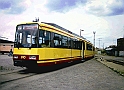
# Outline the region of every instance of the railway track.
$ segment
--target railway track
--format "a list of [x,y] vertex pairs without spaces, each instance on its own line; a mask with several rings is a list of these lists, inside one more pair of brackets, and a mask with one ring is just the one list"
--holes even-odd
[[24,70],[22,68],[14,69],[10,69],[9,67],[9,70],[5,69],[6,70],[1,70],[0,72],[0,76],[3,75],[14,73],[19,71]]
[[5,83],[14,81],[22,79],[36,75],[38,73],[33,73],[26,69],[22,70],[20,70],[16,71],[18,70],[15,71],[6,73],[0,74],[0,85],[2,84],[6,84]]
[[34,70],[23,68],[25,69],[18,69],[13,71],[1,73],[0,76],[0,85],[10,82],[19,80],[33,76],[43,73],[45,73],[60,69],[64,67],[69,66],[69,63],[68,65],[66,64],[62,65],[64,66],[58,65],[60,66],[52,66],[44,67],[36,69],[32,69]]
[[5,84],[9,82],[11,82],[24,79],[28,78],[32,76],[39,75],[37,74],[42,74],[44,77],[44,74],[42,73],[50,74],[46,72],[48,72],[53,73],[50,71],[55,71],[59,69],[67,67],[75,64],[76,62],[75,63],[67,64],[58,65],[52,66],[44,67],[37,69],[32,69],[34,70],[28,69],[24,68],[26,69],[17,69],[17,70],[4,73],[0,74],[0,85]]
[[123,57],[119,57],[109,56],[97,55],[96,55],[95,59],[100,59],[101,61],[105,61],[112,62],[116,64],[123,65],[124,67],[124,58]]
[[112,62],[117,64],[122,65],[124,66],[124,61],[118,60],[106,59],[108,62]]

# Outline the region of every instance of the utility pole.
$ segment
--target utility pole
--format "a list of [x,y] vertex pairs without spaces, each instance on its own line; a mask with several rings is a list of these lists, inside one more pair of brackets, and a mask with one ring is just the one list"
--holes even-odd
[[95,35],[96,31],[93,31],[94,37],[94,57],[95,55],[96,48],[95,45]]
[[123,39],[124,37],[124,25],[123,27]]
[[104,49],[104,42],[103,44],[103,51]]
[[97,32],[93,31],[94,37],[94,48],[95,46],[95,33]]
[[99,50],[100,48],[100,42],[102,38],[98,38],[99,40]]
[[81,35],[81,31],[85,31],[81,29],[80,30],[80,37]]

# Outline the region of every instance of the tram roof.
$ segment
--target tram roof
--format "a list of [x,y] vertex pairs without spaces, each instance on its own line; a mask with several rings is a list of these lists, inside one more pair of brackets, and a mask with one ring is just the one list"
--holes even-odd
[[[54,23],[41,22],[42,23],[47,24],[60,29],[74,35],[77,37],[81,38],[87,42],[91,43],[91,42],[82,36],[81,36],[70,31]],[[40,22],[31,22],[29,23],[39,23],[40,25]],[[28,23],[23,23],[26,24]]]
[[67,32],[76,36],[86,40],[87,39],[82,36],[79,36],[79,35],[72,32],[58,25],[54,23],[50,23],[42,22],[40,23],[44,23],[55,27]]
[[91,43],[91,42],[82,36],[81,36],[70,31],[54,23],[40,22],[43,23],[44,23],[55,27],[67,32],[81,38],[87,42]]

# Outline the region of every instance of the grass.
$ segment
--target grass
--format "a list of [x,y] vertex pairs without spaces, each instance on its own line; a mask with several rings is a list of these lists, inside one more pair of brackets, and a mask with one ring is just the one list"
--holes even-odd
[[110,69],[124,77],[124,72],[117,70],[116,70],[113,68],[109,67]]

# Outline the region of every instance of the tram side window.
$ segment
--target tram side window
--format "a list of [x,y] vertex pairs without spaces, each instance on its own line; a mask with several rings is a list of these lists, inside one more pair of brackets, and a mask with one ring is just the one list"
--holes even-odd
[[73,40],[73,44],[72,48],[75,49],[76,49],[76,42],[74,38]]
[[79,41],[75,40],[75,49],[78,49],[78,42]]
[[73,47],[70,46],[72,45],[71,42],[72,42],[70,37],[69,39],[68,37],[68,47],[69,49]]
[[73,49],[77,49],[78,45],[77,47],[78,44],[76,39],[73,39],[72,42],[73,43],[72,47]]
[[54,36],[54,47],[61,48],[62,46],[62,36],[60,35],[55,33]]
[[68,47],[69,49],[73,49],[74,43],[73,44],[73,39],[72,38],[68,38]]
[[40,29],[39,38],[39,46],[42,47],[50,47],[50,32],[49,31],[41,30]]
[[87,50],[91,50],[92,52],[92,45],[88,44],[87,45]]
[[68,38],[65,36],[63,36],[62,39],[62,48],[68,48]]
[[83,42],[79,41],[79,49],[82,50],[82,43]]
[[81,50],[82,48],[81,43],[82,42],[75,39],[73,41],[73,49],[77,49]]
[[85,50],[85,42],[83,41],[82,45],[83,43],[83,50]]
[[76,43],[76,49],[82,50],[80,49],[82,49],[81,46],[81,42],[77,40]]

